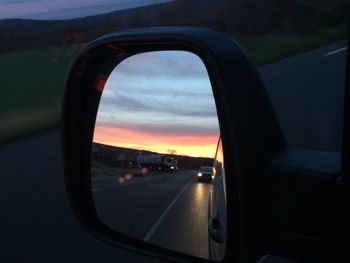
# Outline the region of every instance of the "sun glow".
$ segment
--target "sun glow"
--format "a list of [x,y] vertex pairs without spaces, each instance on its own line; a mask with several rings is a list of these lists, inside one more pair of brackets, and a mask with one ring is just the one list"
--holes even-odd
[[93,141],[97,143],[132,149],[151,151],[161,153],[169,153],[197,157],[208,157],[212,158],[215,154],[216,144],[218,137],[217,135],[204,136],[192,135],[182,135],[154,134],[130,130],[123,128],[100,126],[96,126]]

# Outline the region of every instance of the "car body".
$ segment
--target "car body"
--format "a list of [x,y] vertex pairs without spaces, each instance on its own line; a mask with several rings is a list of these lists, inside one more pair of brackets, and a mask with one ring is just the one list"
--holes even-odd
[[212,182],[213,186],[211,192],[209,193],[208,214],[208,233],[209,238],[208,242],[209,246],[209,257],[211,260],[218,261],[223,259],[225,255],[226,243],[226,233],[227,229],[226,224],[227,211],[227,207],[225,175],[223,152],[222,143],[221,138],[219,138],[216,151],[213,167],[213,178]]
[[212,182],[213,176],[213,167],[203,166],[198,170],[197,175],[197,180],[198,182],[202,182],[206,181],[208,182]]

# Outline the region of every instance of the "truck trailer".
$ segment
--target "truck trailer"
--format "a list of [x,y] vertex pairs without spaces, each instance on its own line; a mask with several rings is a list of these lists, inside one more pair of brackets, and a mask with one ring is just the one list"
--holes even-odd
[[147,154],[145,155],[139,155],[137,158],[137,164],[139,169],[144,169],[145,167],[148,171],[169,172],[173,172],[178,169],[177,160],[177,158],[171,155],[151,154]]

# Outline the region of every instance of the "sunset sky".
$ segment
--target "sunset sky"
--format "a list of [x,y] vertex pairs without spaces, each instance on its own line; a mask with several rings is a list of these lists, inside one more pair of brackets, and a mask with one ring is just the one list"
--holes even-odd
[[214,100],[210,83],[205,66],[199,57],[189,52],[179,51],[161,51],[140,54],[130,57],[117,66],[108,79],[102,95],[97,117],[94,138],[95,142],[129,148],[154,151],[161,153],[174,152],[178,154],[191,156],[214,157],[217,142],[219,135],[219,128]]

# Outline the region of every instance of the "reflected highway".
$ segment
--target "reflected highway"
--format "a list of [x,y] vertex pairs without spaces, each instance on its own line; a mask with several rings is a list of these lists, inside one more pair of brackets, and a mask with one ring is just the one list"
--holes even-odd
[[132,176],[123,176],[128,179],[120,180],[120,175],[93,177],[92,182],[94,199],[96,208],[102,220],[112,228],[131,236],[149,242],[174,250],[197,256],[204,258],[208,258],[208,232],[207,228],[208,224],[208,202],[209,192],[212,186],[210,183],[198,183],[196,179],[196,170],[186,170],[173,173],[159,173],[151,172],[146,175]]

